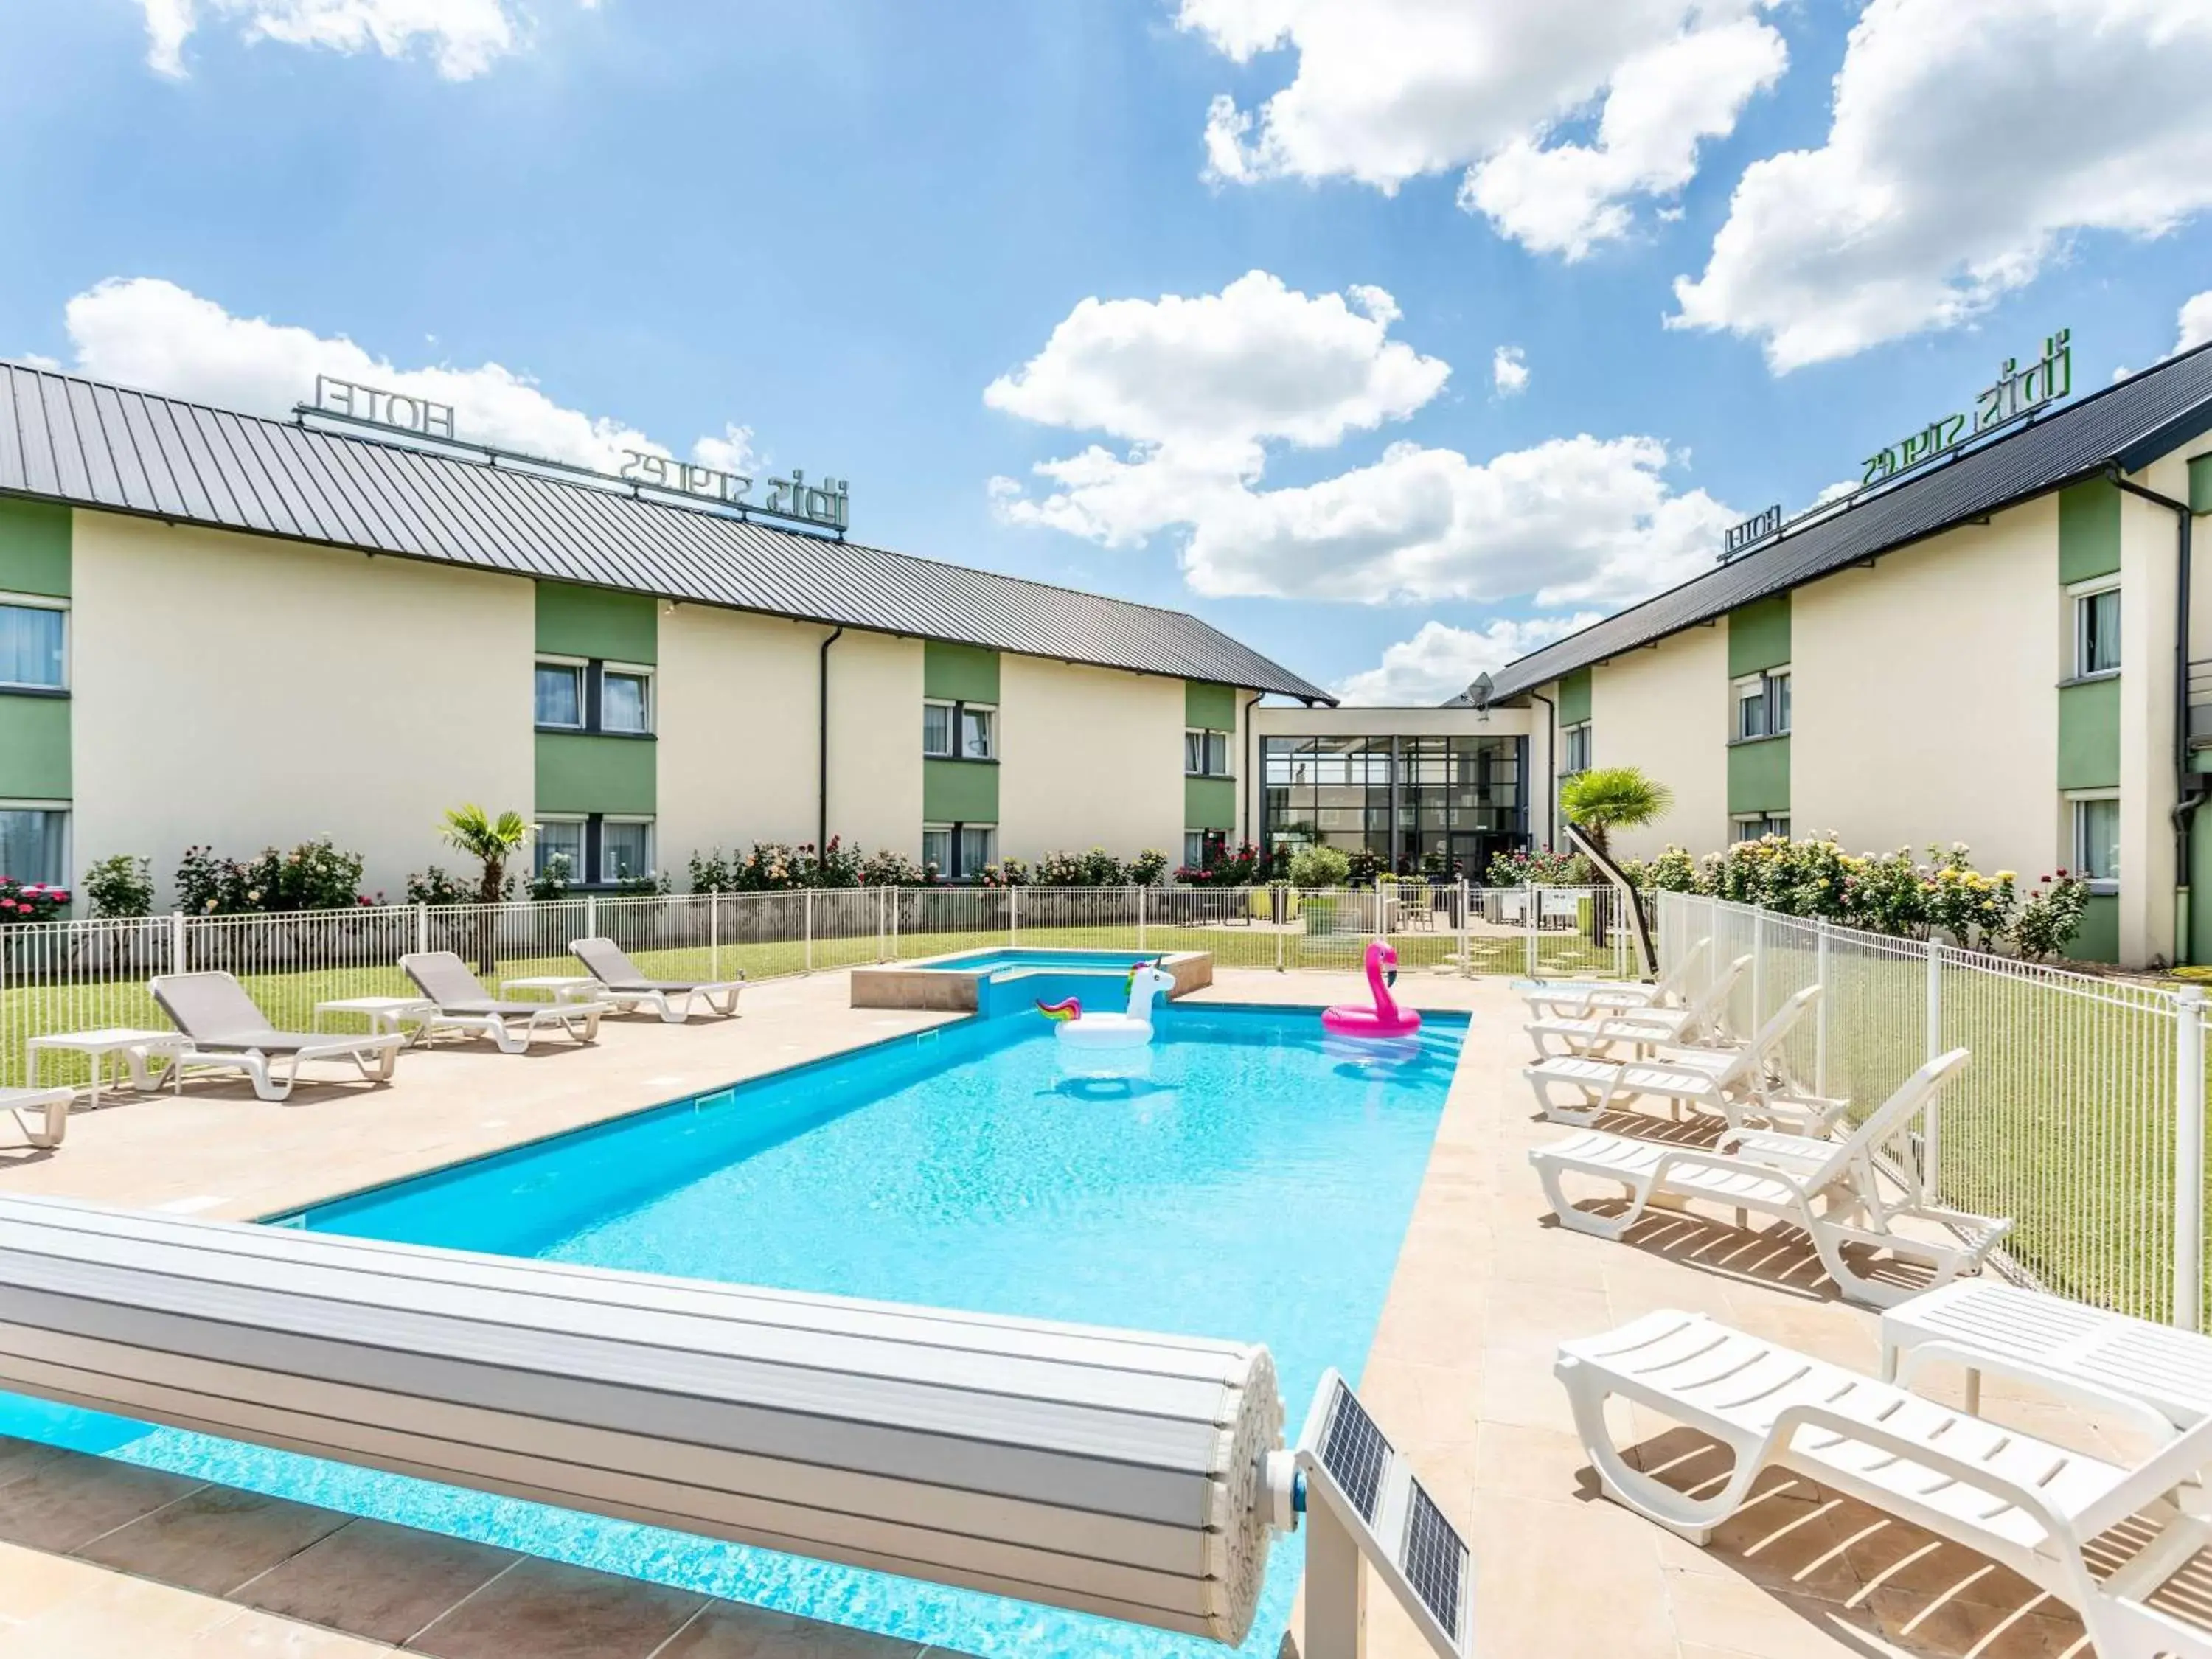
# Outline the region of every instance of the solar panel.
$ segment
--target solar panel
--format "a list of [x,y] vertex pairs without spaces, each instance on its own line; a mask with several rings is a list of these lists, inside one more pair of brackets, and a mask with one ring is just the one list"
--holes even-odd
[[1363,1516],[1371,1523],[1375,1519],[1383,1475],[1391,1451],[1389,1445],[1348,1387],[1340,1378],[1320,1451],[1320,1461]]
[[1464,1543],[1417,1480],[1412,1482],[1405,1538],[1401,1553],[1404,1572],[1413,1590],[1448,1632],[1461,1629],[1461,1610],[1468,1552]]

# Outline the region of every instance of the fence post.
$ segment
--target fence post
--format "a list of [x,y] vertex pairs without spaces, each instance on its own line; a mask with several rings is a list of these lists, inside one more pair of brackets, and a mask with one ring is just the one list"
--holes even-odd
[[813,924],[815,889],[803,889],[804,971],[810,974],[813,969]]
[[1458,948],[1462,977],[1472,977],[1470,914],[1470,888],[1463,875],[1458,881]]
[[171,973],[180,975],[189,970],[186,939],[186,919],[181,911],[171,913]]
[[898,959],[898,931],[900,915],[899,894],[903,890],[902,887],[894,886],[889,890],[889,960],[895,962]]
[[1278,973],[1285,972],[1285,941],[1290,924],[1292,896],[1297,889],[1286,887],[1281,890],[1281,896],[1275,910],[1275,969]]
[[1525,971],[1528,977],[1533,979],[1537,976],[1539,963],[1539,944],[1537,930],[1538,913],[1538,890],[1534,882],[1524,883]]
[[1146,949],[1146,890],[1141,884],[1135,886],[1137,948],[1140,953]]
[[597,938],[599,934],[596,915],[596,895],[587,894],[586,897],[586,933],[587,937]]
[[1018,888],[1010,885],[1004,890],[1007,895],[1006,904],[1008,917],[1009,948],[1018,948]]
[[1816,920],[1816,968],[1815,982],[1821,992],[1814,1005],[1814,1093],[1820,1097],[1827,1096],[1827,1054],[1832,994],[1829,977],[1830,948],[1829,924],[1825,919]]
[[719,888],[710,888],[708,893],[709,940],[710,945],[710,979],[720,981]]
[[413,919],[414,950],[417,954],[427,953],[428,949],[428,906],[426,902],[418,902],[412,907],[414,914]]
[[1752,907],[1752,924],[1751,1018],[1745,1033],[1747,1038],[1757,1031],[1767,1018],[1765,994],[1765,960],[1763,907],[1755,902]]
[[[1925,1017],[1926,1049],[1924,1059],[1932,1060],[1943,1052],[1942,975],[1944,946],[1932,937],[1928,943],[1928,966]],[[1940,1098],[1931,1098],[1925,1110],[1925,1125],[1921,1166],[1923,1202],[1931,1204],[1938,1201],[1941,1147]]]
[[2183,1330],[2202,1329],[2202,1285],[2205,1128],[2204,992],[2197,986],[2185,986],[2176,999],[2175,1083],[2174,1257],[2172,1322]]

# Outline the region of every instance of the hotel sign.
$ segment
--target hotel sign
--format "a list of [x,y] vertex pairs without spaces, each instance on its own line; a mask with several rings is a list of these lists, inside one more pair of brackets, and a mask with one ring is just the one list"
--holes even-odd
[[2057,399],[2070,395],[2070,330],[2062,329],[2044,342],[2042,356],[2021,368],[2017,359],[2005,359],[1996,382],[1977,395],[1972,414],[1951,413],[1929,422],[1926,427],[1865,459],[1862,488],[1885,482],[1952,451],[1964,442],[2028,416]]
[[757,503],[748,498],[756,481],[751,477],[635,450],[625,450],[621,479],[634,483],[842,531],[849,525],[849,481],[824,477],[817,485],[807,485],[803,471],[794,468],[789,477],[767,480],[767,502]]
[[1778,502],[1759,514],[1746,520],[1728,530],[1725,534],[1723,560],[1728,559],[1780,531],[1782,510]]
[[319,374],[316,375],[313,409],[367,424],[383,426],[422,436],[451,441],[455,438],[453,407],[416,396],[396,392]]

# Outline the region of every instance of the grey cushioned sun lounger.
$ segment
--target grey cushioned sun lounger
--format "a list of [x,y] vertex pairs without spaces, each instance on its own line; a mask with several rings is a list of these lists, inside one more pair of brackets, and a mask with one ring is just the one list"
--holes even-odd
[[234,975],[222,970],[161,975],[150,981],[150,992],[170,1019],[191,1041],[191,1050],[178,1058],[179,1070],[234,1070],[245,1073],[260,1099],[282,1102],[292,1093],[302,1062],[322,1060],[349,1060],[366,1080],[379,1084],[389,1081],[404,1036],[284,1032],[273,1028]]
[[428,1026],[479,1032],[489,1037],[503,1054],[524,1053],[537,1031],[557,1026],[580,1043],[595,1042],[601,1017],[610,1009],[603,1001],[542,1003],[491,997],[459,956],[450,951],[403,955],[399,965],[439,1011]]
[[703,1005],[709,1014],[734,1017],[743,978],[715,981],[661,980],[647,977],[614,942],[601,937],[570,941],[570,951],[601,984],[603,999],[626,1011],[642,1006],[653,1010],[665,1024],[681,1024],[688,1018],[695,1000]]

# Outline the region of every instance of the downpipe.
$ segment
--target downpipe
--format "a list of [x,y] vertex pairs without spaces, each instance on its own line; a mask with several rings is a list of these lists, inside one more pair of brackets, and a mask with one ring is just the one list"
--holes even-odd
[[829,703],[829,658],[830,647],[842,637],[846,629],[841,624],[821,642],[818,662],[818,757],[817,786],[818,818],[816,847],[817,870],[825,855],[829,836],[828,803],[830,753]]

